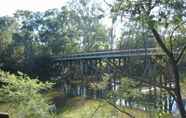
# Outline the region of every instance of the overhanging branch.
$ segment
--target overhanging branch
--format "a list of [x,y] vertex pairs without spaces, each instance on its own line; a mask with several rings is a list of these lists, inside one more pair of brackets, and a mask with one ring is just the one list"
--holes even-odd
[[176,63],[178,63],[182,57],[186,49],[186,45],[184,45],[184,46],[181,51],[181,52],[176,60]]
[[114,6],[112,5],[105,0],[103,0],[105,4],[109,6],[111,8]]
[[162,39],[158,32],[157,31],[152,25],[150,28],[155,38],[159,45],[162,49],[167,55],[170,59],[174,59],[173,53],[169,51],[165,44],[164,44]]
[[104,99],[108,104],[112,106],[116,109],[122,113],[124,113],[130,117],[130,118],[134,118],[136,117],[127,112],[123,109],[121,109],[113,103],[108,100]]
[[[106,99],[108,98],[103,98],[104,101],[107,101],[105,102],[112,106],[116,109],[122,113],[123,113],[130,117],[131,118],[136,118],[128,112],[123,109],[119,108],[116,104],[113,103],[108,100]],[[92,117],[93,117],[95,112],[97,112],[97,110],[101,107],[103,106],[101,105],[99,105],[95,111],[91,116]],[[98,88],[98,87],[95,83],[95,87]]]
[[95,113],[104,105],[100,103],[92,114],[90,118],[93,118],[95,114]]
[[167,91],[168,92],[173,92],[174,90],[174,88],[169,87],[161,85],[160,83],[156,81],[155,83],[150,82],[143,79],[143,77],[136,77],[133,76],[129,78],[136,80],[134,81],[139,81],[147,85],[158,87],[163,89]]
[[186,23],[186,21],[179,23],[172,31],[170,34],[170,39],[169,37],[170,43],[170,47],[172,52],[173,46],[173,41],[172,43],[173,39],[173,36],[175,31],[181,26]]
[[183,22],[182,22],[175,27],[172,31],[170,35],[170,39],[172,39],[175,31],[181,26],[186,23],[186,21],[185,21]]

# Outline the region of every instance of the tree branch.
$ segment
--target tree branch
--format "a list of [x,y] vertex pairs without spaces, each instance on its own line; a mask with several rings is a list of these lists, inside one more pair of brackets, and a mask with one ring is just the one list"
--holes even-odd
[[95,113],[104,105],[100,103],[95,110],[90,117],[91,118],[93,118],[95,114]]
[[108,100],[104,99],[108,104],[112,106],[119,111],[126,114],[127,115],[131,118],[135,118],[136,117],[127,112],[123,109],[121,109],[118,107],[113,103]]
[[186,45],[184,45],[184,46],[181,51],[181,52],[177,58],[176,60],[176,64],[179,62],[183,55],[186,49]]
[[[169,51],[165,44],[163,42],[161,37],[157,31],[152,25],[150,28],[155,38],[159,45],[162,49],[167,55],[171,60],[174,59],[173,53]],[[150,25],[149,24],[149,26],[150,26]]]
[[[119,111],[126,114],[127,115],[132,118],[136,118],[134,116],[124,110],[121,109],[116,106],[118,105],[116,105],[105,98],[102,99],[104,100],[109,104]],[[98,88],[98,87],[95,83],[95,87]],[[96,109],[94,113],[99,109],[98,107],[97,110]],[[93,113],[92,118],[94,115]],[[101,106],[100,105],[100,107],[101,107]]]
[[155,2],[152,6],[153,9],[157,4],[158,6],[159,1],[160,0],[155,0]]
[[143,77],[135,77],[133,76],[129,78],[136,80],[137,81],[138,81],[142,82],[147,85],[154,86],[161,88],[167,91],[167,92],[170,91],[171,91],[171,92],[175,90],[173,88],[161,85],[160,83],[156,81],[155,83],[152,83],[148,81],[145,81]]
[[175,27],[172,31],[170,35],[170,39],[172,39],[175,31],[181,26],[186,23],[186,21],[185,21],[183,22],[182,22]]
[[181,26],[186,23],[186,21],[182,22],[175,27],[170,34],[170,44],[171,50],[172,52],[173,45],[172,41],[173,39],[174,32]]
[[112,8],[113,6],[105,0],[103,0],[105,4]]
[[[131,77],[131,81],[132,79],[138,81],[138,82],[142,82],[148,85],[155,86],[163,89],[167,91],[167,92],[171,92],[174,91],[174,88],[169,87],[161,85],[160,83],[156,81],[155,83],[152,83],[143,79],[146,77],[140,77],[130,76],[132,77],[129,76],[130,79]],[[107,61],[107,64],[110,64],[111,66],[111,64],[116,67],[117,67],[115,64],[109,61]],[[122,73],[122,70],[121,69],[117,69],[118,72],[121,73]]]

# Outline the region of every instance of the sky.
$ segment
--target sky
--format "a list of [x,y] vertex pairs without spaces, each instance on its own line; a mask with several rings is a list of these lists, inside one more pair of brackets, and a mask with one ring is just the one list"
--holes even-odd
[[39,11],[44,11],[48,9],[57,8],[59,8],[64,5],[67,0],[0,0],[0,16],[10,15],[10,16],[14,13],[19,9],[22,10]]

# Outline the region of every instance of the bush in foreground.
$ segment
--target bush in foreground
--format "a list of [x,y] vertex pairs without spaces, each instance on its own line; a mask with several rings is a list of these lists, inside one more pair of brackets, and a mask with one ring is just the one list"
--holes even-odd
[[46,99],[42,96],[41,91],[51,88],[52,84],[52,83],[45,82],[45,83],[39,81],[39,80],[30,78],[26,75],[21,73],[18,75],[7,73],[9,72],[0,71],[0,102],[3,103],[9,104],[10,106],[11,111],[8,111],[11,116],[11,118],[51,118],[51,114],[49,112],[49,106],[47,103]]

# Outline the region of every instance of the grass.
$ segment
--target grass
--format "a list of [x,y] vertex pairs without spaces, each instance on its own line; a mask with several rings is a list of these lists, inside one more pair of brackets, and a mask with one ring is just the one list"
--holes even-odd
[[[77,97],[70,99],[66,104],[64,108],[63,107],[59,113],[58,112],[57,118],[93,118],[130,118],[129,116],[124,113],[118,111],[112,106],[105,102],[101,100],[86,99],[78,97]],[[134,109],[125,108],[125,111],[129,112],[131,114],[137,118],[152,118],[157,115],[155,114],[157,113],[153,113],[145,112],[140,110]]]
[[[131,118],[128,116],[124,113],[120,112],[114,108],[114,107],[102,100],[88,99],[80,97],[69,98],[65,100],[63,100],[63,94],[55,91],[50,91],[47,95],[46,93],[46,97],[51,100],[57,100],[52,98],[58,98],[57,101],[55,101],[58,105],[58,112],[54,118]],[[137,118],[158,118],[157,115],[157,113],[153,112],[145,112],[141,110],[125,108],[123,109]],[[3,112],[8,112],[9,110],[10,115],[14,112],[16,112],[11,108],[10,104],[0,104],[0,111]],[[160,118],[172,118],[169,116],[164,116]]]
[[[64,100],[63,98],[63,94],[55,91],[51,91],[47,96],[51,99],[54,98],[61,98],[54,102],[61,106],[59,107],[58,108],[58,112],[56,118],[131,118],[125,114],[119,111],[109,104],[104,101],[100,99],[88,99],[80,97],[68,98]],[[131,114],[137,118],[159,118],[158,115],[160,113],[154,112],[147,112],[140,110],[137,109],[123,108],[125,111]],[[171,118],[170,114],[165,114],[160,118]]]
[[186,77],[182,80],[181,81],[181,93],[183,98],[186,98]]
[[0,112],[4,112],[9,114],[11,116],[9,117],[11,118],[12,115],[13,117],[13,114],[17,111],[13,108],[13,104],[5,103],[0,103]]
[[6,103],[0,103],[0,112],[8,112],[10,108],[9,107],[10,105]]

